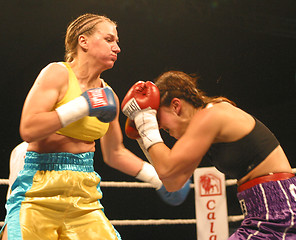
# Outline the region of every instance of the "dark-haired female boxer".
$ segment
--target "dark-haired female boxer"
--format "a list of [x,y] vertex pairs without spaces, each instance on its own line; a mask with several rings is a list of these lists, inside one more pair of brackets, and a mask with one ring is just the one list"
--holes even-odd
[[[159,75],[154,84],[141,83],[142,85],[133,86],[126,96],[122,103],[123,112],[134,121],[145,147],[148,151],[153,165],[168,191],[176,191],[188,180],[203,159],[207,159],[222,172],[229,176],[238,180],[238,199],[243,208],[245,218],[241,225],[229,239],[296,239],[296,181],[289,162],[280,144],[272,132],[256,118],[239,108],[231,101],[223,97],[209,97],[196,87],[196,78],[183,72],[177,71],[169,71]],[[170,149],[164,144],[158,129],[163,129],[177,140],[174,146]],[[156,88],[159,92],[159,97],[155,94],[146,94],[157,91],[149,88]]]

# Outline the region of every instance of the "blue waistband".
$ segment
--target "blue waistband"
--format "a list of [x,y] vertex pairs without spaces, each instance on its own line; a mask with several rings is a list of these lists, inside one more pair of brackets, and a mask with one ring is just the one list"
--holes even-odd
[[31,170],[50,171],[54,170],[55,171],[71,170],[73,171],[94,172],[93,162],[94,152],[88,152],[76,154],[66,152],[52,153],[39,153],[30,151],[26,153],[24,170]]

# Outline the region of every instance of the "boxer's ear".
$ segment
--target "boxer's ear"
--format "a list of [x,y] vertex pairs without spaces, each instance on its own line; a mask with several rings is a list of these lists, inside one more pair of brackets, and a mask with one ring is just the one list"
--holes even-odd
[[181,100],[178,98],[173,98],[171,101],[171,107],[175,113],[179,116],[181,112],[182,104]]

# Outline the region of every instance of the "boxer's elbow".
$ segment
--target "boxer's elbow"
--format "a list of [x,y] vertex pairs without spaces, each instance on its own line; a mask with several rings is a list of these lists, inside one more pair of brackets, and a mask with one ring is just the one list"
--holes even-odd
[[183,173],[176,172],[170,171],[163,171],[159,173],[158,174],[160,179],[163,183],[168,192],[172,192],[180,190],[184,185],[190,176],[190,175]]
[[23,141],[30,143],[30,142],[34,141],[34,137],[33,137],[31,132],[29,130],[25,129],[22,127],[20,127],[20,131],[19,129],[20,135]]
[[41,140],[47,137],[50,134],[48,134],[41,129],[37,129],[33,127],[26,127],[21,125],[19,130],[20,134],[21,137],[23,141],[30,143],[36,141]]
[[31,127],[34,125],[30,124],[32,125],[29,124],[30,122],[23,118],[22,118],[20,123],[19,130],[20,135],[23,141],[24,141],[29,143],[34,141],[34,128]]
[[180,190],[184,185],[185,184],[184,181],[179,181],[175,179],[171,180],[166,179],[167,180],[163,179],[165,180],[162,180],[162,182],[168,192],[174,192]]
[[166,165],[162,164],[164,165],[157,164],[159,165],[154,165],[155,168],[157,172],[160,179],[162,180],[166,180],[175,179],[173,178],[177,175],[176,174],[178,175],[175,168],[169,165]]

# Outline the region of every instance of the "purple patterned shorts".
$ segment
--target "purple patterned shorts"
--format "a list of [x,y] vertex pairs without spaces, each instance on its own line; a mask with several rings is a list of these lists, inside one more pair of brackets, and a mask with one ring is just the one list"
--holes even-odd
[[284,239],[289,240],[296,239],[296,177],[294,177],[286,180],[272,181],[256,185],[254,187],[238,193],[237,196],[244,214],[245,218],[237,231],[230,236],[229,240],[258,239],[271,239],[269,240]]

